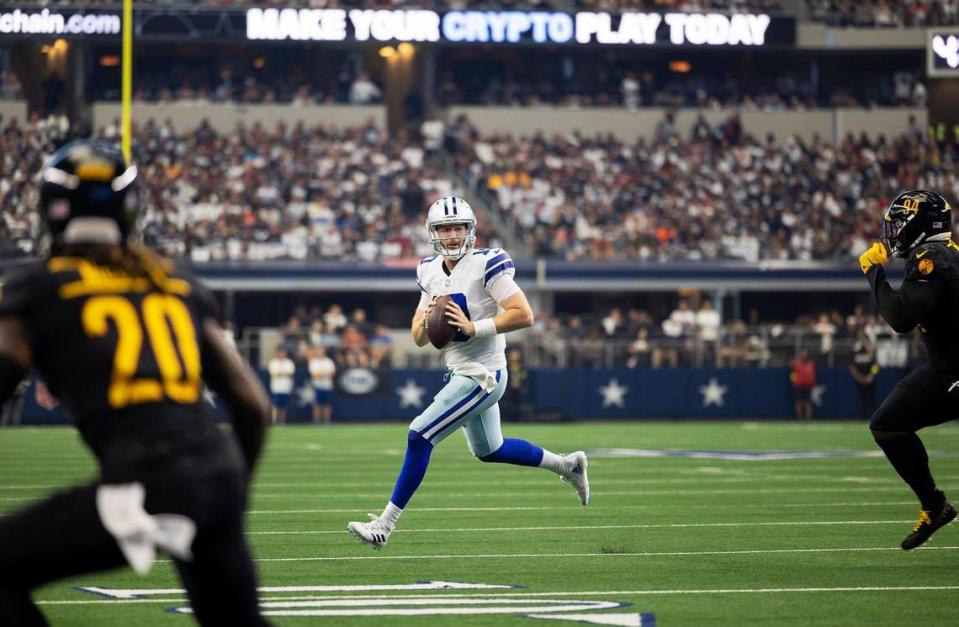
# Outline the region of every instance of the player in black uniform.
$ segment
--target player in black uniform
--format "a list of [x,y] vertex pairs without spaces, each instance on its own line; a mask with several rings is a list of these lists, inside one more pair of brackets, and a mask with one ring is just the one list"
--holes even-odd
[[[930,471],[926,450],[916,432],[920,429],[959,418],[959,246],[951,240],[951,208],[941,195],[927,191],[916,190],[903,193],[892,202],[883,219],[883,242],[875,244],[860,257],[861,268],[870,282],[880,313],[896,332],[905,333],[919,326],[930,363],[907,375],[894,389],[872,417],[870,425],[874,438],[900,476],[914,491],[921,503],[920,516],[912,531],[900,544],[905,551],[920,546],[937,530],[956,518],[956,509],[937,488]],[[898,292],[889,286],[883,268],[889,255],[906,258],[905,278]]]
[[[0,519],[0,624],[24,627],[47,624],[30,597],[32,589],[58,579],[130,564],[141,573],[150,568],[157,547],[172,555],[197,619],[202,625],[249,626],[267,624],[258,611],[255,570],[244,536],[243,518],[250,476],[263,444],[270,403],[258,379],[224,337],[213,298],[201,285],[129,239],[137,211],[136,170],[108,143],[81,141],[63,147],[46,163],[41,174],[40,213],[52,239],[51,257],[7,274],[0,299],[0,402],[6,401],[30,367],[42,373],[51,391],[63,402],[101,467],[99,480],[57,494]],[[222,431],[202,406],[203,380],[222,396],[233,421],[233,435]]]

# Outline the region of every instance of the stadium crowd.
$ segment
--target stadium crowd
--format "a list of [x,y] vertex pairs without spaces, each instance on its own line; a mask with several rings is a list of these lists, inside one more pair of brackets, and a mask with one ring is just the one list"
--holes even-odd
[[[844,313],[837,309],[809,311],[789,320],[772,320],[753,309],[742,319],[724,320],[711,299],[679,297],[672,308],[615,307],[597,312],[554,314],[538,313],[530,334],[511,338],[511,346],[526,353],[524,361],[530,365],[597,368],[756,367],[785,366],[804,349],[821,365],[846,365],[860,345],[883,346],[882,365],[902,365],[918,357],[918,343],[898,338],[875,313],[867,313],[861,305]],[[324,311],[319,307],[298,307],[282,330],[282,350],[297,363],[306,363],[315,347],[322,347],[340,369],[357,367],[386,368],[391,366],[393,343],[388,327],[370,320],[365,310],[359,307],[348,314],[338,305],[333,303]]]
[[507,71],[492,64],[485,66],[476,63],[452,64],[441,71],[437,87],[437,101],[446,105],[599,107],[624,107],[631,110],[647,107],[694,107],[705,108],[738,107],[748,110],[804,110],[825,107],[876,107],[925,106],[928,90],[923,79],[904,67],[860,66],[853,75],[811,82],[809,64],[793,67],[771,64],[737,73],[737,62],[689,62],[685,72],[670,71],[665,60],[643,61],[630,57],[606,60],[600,65],[578,64],[573,72],[559,59],[532,57],[512,64]]
[[955,25],[959,22],[959,4],[953,0],[807,0],[807,8],[811,20],[825,23],[830,26],[851,27],[885,27],[889,28]]
[[930,187],[954,198],[959,188],[959,170],[953,154],[924,139],[924,132],[913,119],[909,133],[895,138],[848,137],[839,144],[791,138],[782,145],[744,133],[738,114],[713,127],[700,118],[691,129],[690,139],[684,139],[671,114],[667,114],[653,139],[628,145],[612,137],[480,135],[465,119],[456,120],[456,163],[478,186],[491,192],[531,245],[535,256],[575,259],[670,259],[817,260],[848,257],[878,235],[877,215],[902,188]]
[[[753,110],[801,110],[823,107],[925,106],[927,95],[925,81],[913,73],[895,68],[864,68],[836,84],[828,80],[811,85],[809,67],[787,68],[769,66],[742,76],[721,66],[705,65],[688,74],[669,71],[665,61],[648,64],[626,57],[599,67],[581,65],[569,75],[560,59],[532,57],[505,70],[493,64],[482,66],[467,61],[443,63],[434,95],[440,105],[602,107],[621,106],[631,109],[646,107],[740,107]],[[150,59],[135,80],[133,98],[135,102],[199,104],[221,103],[314,105],[319,104],[373,104],[383,101],[383,87],[366,72],[354,70],[349,63],[330,59],[320,68],[307,68],[305,62],[282,64],[279,72],[261,57],[251,60],[239,59],[218,64]],[[120,100],[120,79],[111,72],[95,80],[90,90],[94,100]],[[13,82],[0,90],[0,97],[16,97],[18,85]]]
[[537,364],[595,368],[624,367],[766,367],[787,365],[803,349],[824,365],[847,365],[858,345],[874,346],[885,344],[883,358],[888,365],[914,358],[909,352],[909,343],[895,338],[888,326],[875,315],[859,307],[845,314],[835,309],[816,313],[804,313],[792,320],[775,322],[761,318],[757,310],[750,310],[745,320],[723,320],[709,298],[698,302],[679,297],[673,310],[656,315],[643,308],[612,308],[604,313],[563,315],[538,314],[528,347],[531,359]]
[[[178,134],[169,124],[150,121],[136,129],[135,160],[140,166],[141,200],[144,206],[141,228],[145,241],[168,255],[201,262],[224,259],[266,260],[279,258],[372,261],[426,256],[431,249],[423,234],[422,212],[436,196],[452,192],[452,181],[441,160],[418,142],[389,138],[384,130],[370,125],[344,130],[283,125],[269,131],[257,125],[239,125],[233,132],[221,135],[206,123],[190,133]],[[0,132],[0,198],[4,208],[0,217],[0,253],[31,252],[34,247],[36,190],[33,177],[45,155],[65,137],[68,127],[37,119],[25,126],[11,120]],[[100,137],[119,142],[119,130],[115,125],[101,130]],[[496,231],[485,231],[486,241],[496,246]]]
[[[746,134],[735,116],[714,127],[699,119],[686,140],[669,114],[652,140],[626,144],[610,137],[483,136],[463,118],[446,125],[434,119],[424,126],[425,140],[394,137],[371,125],[343,130],[282,125],[275,129],[241,125],[224,135],[205,124],[188,133],[178,133],[168,124],[149,121],[136,131],[135,157],[141,168],[144,239],[166,254],[200,262],[224,259],[312,259],[378,261],[426,256],[432,251],[423,234],[422,211],[438,196],[453,190],[453,176],[441,154],[443,145],[453,153],[452,168],[497,199],[495,205],[536,256],[571,259],[708,260],[817,260],[845,258],[865,248],[877,233],[877,216],[901,188],[935,188],[954,198],[959,192],[959,167],[952,152],[926,141],[918,124],[905,136],[887,139],[847,138],[840,144],[792,139],[780,145]],[[23,125],[11,120],[0,132],[0,243],[0,253],[33,251],[35,188],[32,174],[65,131],[65,120],[54,118]],[[483,215],[483,245],[500,246],[505,239]],[[117,140],[117,127],[102,128],[100,136]],[[476,197],[473,205],[481,210],[490,198]]]
[[295,361],[305,361],[313,348],[322,347],[338,366],[345,368],[388,368],[391,362],[392,339],[386,326],[369,320],[364,308],[356,308],[348,315],[339,304],[332,304],[324,311],[320,306],[298,306],[283,328],[282,349]]

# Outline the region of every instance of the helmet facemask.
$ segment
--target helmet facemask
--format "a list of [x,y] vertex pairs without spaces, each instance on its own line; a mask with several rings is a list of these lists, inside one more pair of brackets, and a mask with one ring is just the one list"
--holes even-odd
[[[431,223],[429,226],[430,241],[433,247],[434,252],[452,261],[456,261],[460,259],[474,248],[476,240],[476,226],[475,221],[451,220],[435,223]],[[461,225],[465,227],[466,231],[465,235],[461,236],[445,237],[440,236],[438,229],[443,226],[451,226],[454,225]],[[459,246],[453,249],[448,248],[445,243],[449,240],[460,240]]]
[[[913,228],[919,225],[914,223],[918,216],[914,213],[904,216],[902,211],[891,210],[887,211],[881,224],[882,228],[881,240],[890,255],[897,257],[905,257],[912,248],[920,244],[924,238],[921,229]],[[913,242],[909,239],[918,240]]]

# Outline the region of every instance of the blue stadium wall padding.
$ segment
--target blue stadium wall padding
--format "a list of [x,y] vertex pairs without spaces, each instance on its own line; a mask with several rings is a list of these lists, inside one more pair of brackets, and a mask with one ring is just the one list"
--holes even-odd
[[[531,369],[525,396],[526,402],[538,414],[558,419],[631,418],[712,419],[740,419],[787,418],[794,416],[793,395],[786,369],[619,369],[603,370],[581,369]],[[368,394],[350,394],[338,388],[333,397],[333,421],[410,421],[427,406],[443,385],[443,372],[434,370],[396,370],[379,373],[380,384]],[[859,416],[859,399],[855,383],[846,368],[820,368],[817,372],[816,417],[852,418]],[[46,409],[36,403],[35,383],[31,383],[25,397],[23,420],[29,424],[58,424],[68,422],[61,407]],[[305,370],[299,369],[296,376],[296,392],[292,395],[288,411],[288,422],[307,422],[310,418],[309,398],[311,393]],[[878,374],[876,385],[876,403],[880,402],[906,371],[886,368]],[[407,399],[411,404],[419,395],[420,405],[401,406],[401,388],[418,392]],[[509,406],[508,394],[501,404],[502,415],[507,421],[519,408]],[[221,407],[207,405],[219,418],[226,418]],[[267,384],[269,375],[260,370],[260,378]]]

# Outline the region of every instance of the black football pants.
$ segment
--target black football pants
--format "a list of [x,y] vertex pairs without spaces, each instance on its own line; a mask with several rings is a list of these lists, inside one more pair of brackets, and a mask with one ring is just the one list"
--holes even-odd
[[[149,513],[172,513],[187,516],[196,523],[197,531],[192,548],[193,562],[175,562],[197,620],[203,626],[257,627],[268,625],[258,611],[255,568],[244,536],[243,519],[246,493],[245,482],[237,473],[204,478],[186,477],[144,482],[146,489],[145,510]],[[30,598],[31,591],[39,586],[68,577],[123,567],[127,564],[116,541],[102,525],[96,506],[97,484],[66,490],[0,519],[0,623],[28,627],[47,625]]]
[[873,415],[870,424],[870,430],[875,431],[905,433],[913,433],[923,428],[939,424],[959,418],[959,384],[950,392],[950,383],[946,381],[929,365],[917,369],[902,379],[896,386]]

